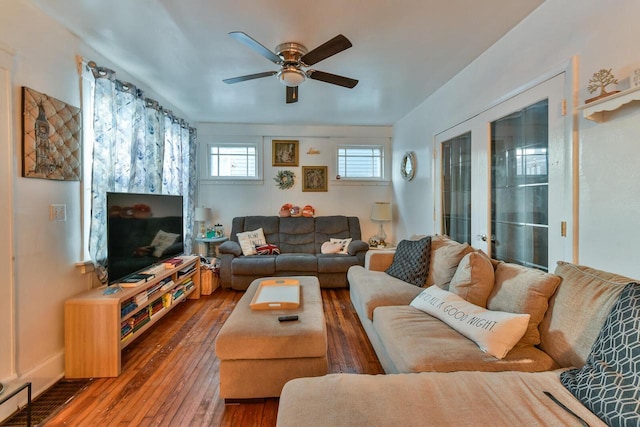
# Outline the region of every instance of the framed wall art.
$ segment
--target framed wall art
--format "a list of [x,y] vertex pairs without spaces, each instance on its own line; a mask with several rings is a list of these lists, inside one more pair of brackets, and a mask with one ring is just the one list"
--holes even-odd
[[56,180],[79,181],[81,172],[81,110],[52,97],[23,86],[22,94],[23,108],[23,138],[22,175],[26,177]]
[[295,140],[272,140],[272,166],[298,166],[299,158],[299,141]]
[[328,191],[328,185],[327,166],[302,166],[302,192],[324,192]]

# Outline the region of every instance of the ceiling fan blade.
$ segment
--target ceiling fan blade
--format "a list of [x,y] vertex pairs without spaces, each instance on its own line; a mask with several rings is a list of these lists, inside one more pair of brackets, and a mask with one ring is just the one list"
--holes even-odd
[[225,79],[222,81],[228,84],[232,84],[249,80],[257,79],[260,78],[273,76],[277,74],[277,72],[275,71],[271,71],[269,72],[265,72],[248,75]]
[[346,77],[320,71],[314,70],[307,70],[307,77],[316,80],[348,88],[353,88],[358,84],[358,80],[353,79]]
[[252,49],[259,54],[271,61],[277,64],[281,64],[283,59],[245,33],[238,31],[236,32],[230,32],[228,35]]
[[346,37],[339,33],[339,35],[328,41],[304,55],[300,59],[301,62],[308,66],[313,65],[325,59],[353,46]]
[[291,103],[295,103],[298,102],[298,87],[291,87],[287,86],[286,89],[286,102],[287,104]]

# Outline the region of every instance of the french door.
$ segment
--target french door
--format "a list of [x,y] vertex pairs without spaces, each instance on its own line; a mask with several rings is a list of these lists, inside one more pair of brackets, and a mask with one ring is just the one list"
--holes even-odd
[[450,235],[458,241],[465,241],[496,258],[553,272],[557,260],[572,260],[573,242],[567,237],[567,223],[572,221],[571,169],[568,152],[571,146],[567,140],[566,124],[570,119],[563,115],[563,100],[565,96],[565,73],[561,73],[437,135],[434,140],[435,222],[434,227],[437,232]]

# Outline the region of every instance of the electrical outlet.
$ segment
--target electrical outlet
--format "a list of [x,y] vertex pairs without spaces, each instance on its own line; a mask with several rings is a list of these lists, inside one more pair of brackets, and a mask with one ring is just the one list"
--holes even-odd
[[50,205],[50,220],[53,221],[66,221],[66,204],[54,204]]

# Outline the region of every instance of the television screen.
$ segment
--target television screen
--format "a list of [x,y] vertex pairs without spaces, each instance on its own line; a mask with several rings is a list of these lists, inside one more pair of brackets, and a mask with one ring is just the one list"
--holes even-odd
[[109,283],[113,283],[132,273],[141,271],[154,264],[183,253],[184,249],[183,216],[183,196],[107,192],[107,199],[107,269]]

